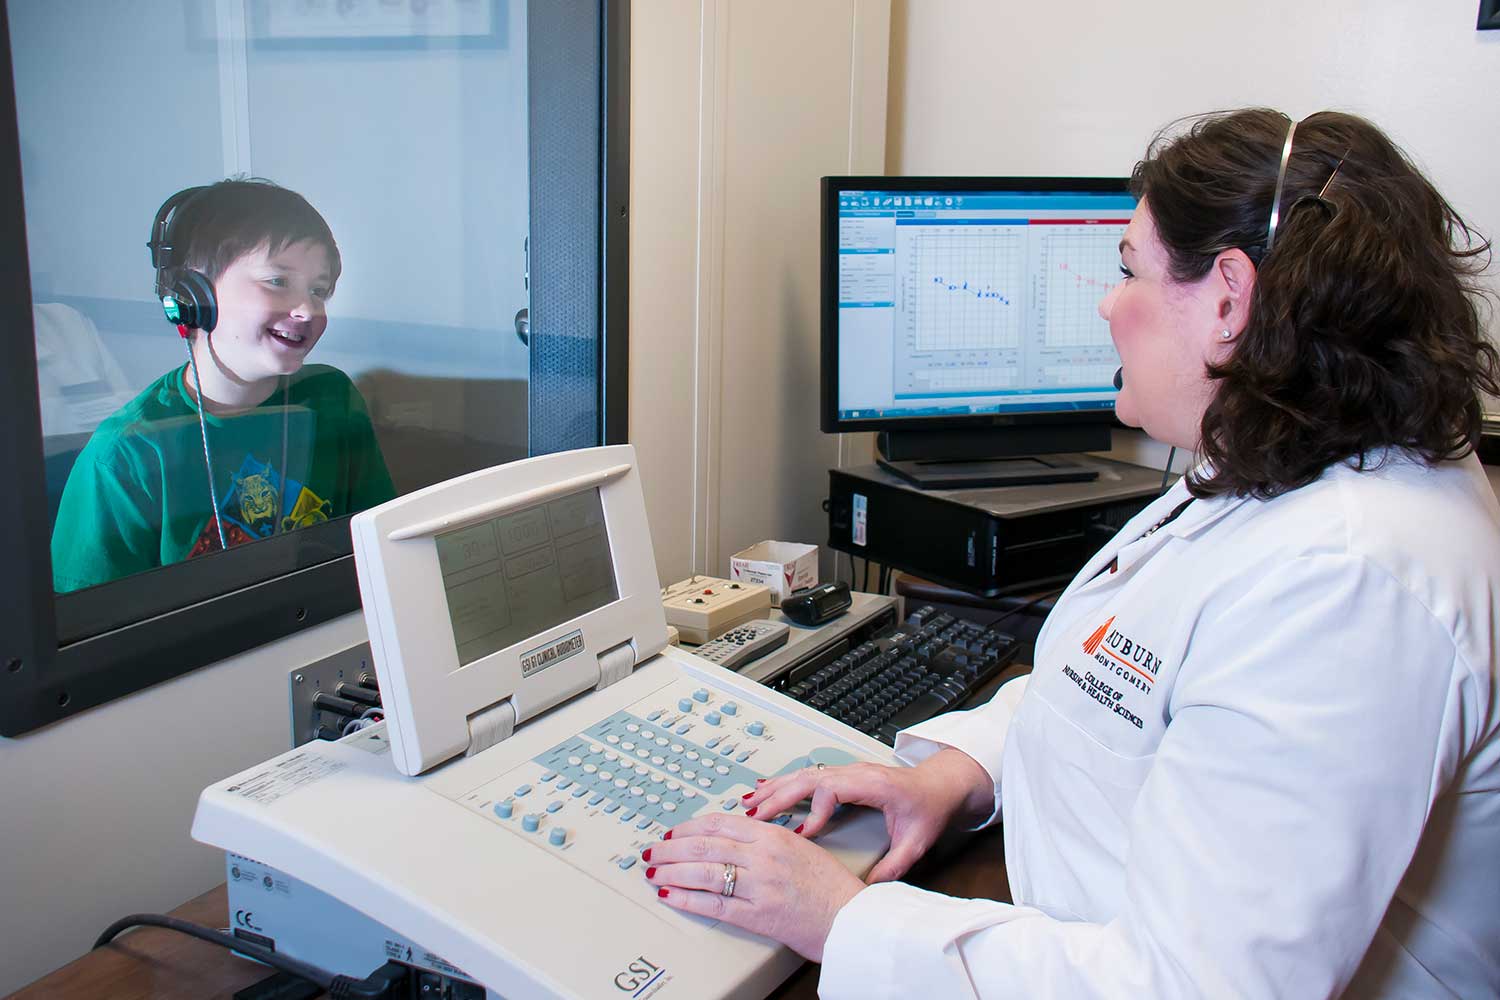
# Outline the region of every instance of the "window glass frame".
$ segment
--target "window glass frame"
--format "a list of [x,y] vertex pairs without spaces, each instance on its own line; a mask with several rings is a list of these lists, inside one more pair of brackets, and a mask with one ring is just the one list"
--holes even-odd
[[[0,230],[10,235],[0,248],[0,320],[12,334],[0,339],[0,404],[8,432],[0,437],[0,461],[11,474],[11,488],[0,492],[0,546],[11,562],[0,588],[0,734],[10,738],[352,612],[360,606],[348,524],[341,520],[72,593],[54,596],[40,406],[8,4],[0,0]],[[528,6],[528,19],[595,26],[600,67],[590,86],[598,109],[595,162],[577,167],[597,192],[591,217],[578,224],[595,226],[599,251],[590,294],[595,302],[593,444],[626,440],[628,217],[629,0],[548,0]],[[544,131],[561,118],[533,106],[529,114],[532,146],[558,140]],[[577,70],[560,61],[541,59],[528,74],[553,74],[539,90],[557,92],[556,74]],[[529,451],[536,454],[578,444],[532,434]],[[531,397],[548,397],[548,371],[532,364]],[[555,179],[531,171],[530,204],[538,201],[538,187]],[[531,262],[532,290],[550,285],[547,273]]]

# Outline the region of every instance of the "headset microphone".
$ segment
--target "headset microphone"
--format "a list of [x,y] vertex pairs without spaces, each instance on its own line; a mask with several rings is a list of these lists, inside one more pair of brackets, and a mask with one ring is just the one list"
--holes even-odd
[[1123,387],[1123,367],[1118,368],[1113,378],[1113,384],[1116,390],[1121,390]]

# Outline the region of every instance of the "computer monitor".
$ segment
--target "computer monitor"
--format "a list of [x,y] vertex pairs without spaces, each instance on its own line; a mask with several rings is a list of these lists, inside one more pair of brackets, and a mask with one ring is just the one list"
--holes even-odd
[[1082,480],[1096,473],[1050,456],[1108,448],[1117,391],[1113,381],[1120,362],[1097,304],[1120,278],[1118,245],[1136,204],[1123,178],[825,177],[822,183],[822,429],[826,432],[878,431],[881,464],[920,486],[938,488]]

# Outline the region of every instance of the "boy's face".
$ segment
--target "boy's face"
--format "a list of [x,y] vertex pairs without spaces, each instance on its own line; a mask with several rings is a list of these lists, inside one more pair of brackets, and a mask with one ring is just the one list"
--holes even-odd
[[229,265],[214,283],[220,316],[209,342],[216,361],[233,377],[246,383],[297,372],[327,326],[325,303],[332,289],[331,261],[327,249],[317,242],[301,241],[270,255],[265,246],[242,256]]

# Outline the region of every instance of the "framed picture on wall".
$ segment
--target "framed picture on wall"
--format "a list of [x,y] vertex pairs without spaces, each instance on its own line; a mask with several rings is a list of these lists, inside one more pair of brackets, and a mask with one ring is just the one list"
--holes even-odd
[[257,49],[320,50],[423,49],[505,49],[507,44],[509,9],[508,0],[221,0],[217,3],[202,0],[184,0],[189,44],[213,46],[227,41],[244,40]]
[[1481,30],[1500,30],[1500,0],[1480,0],[1477,28]]

